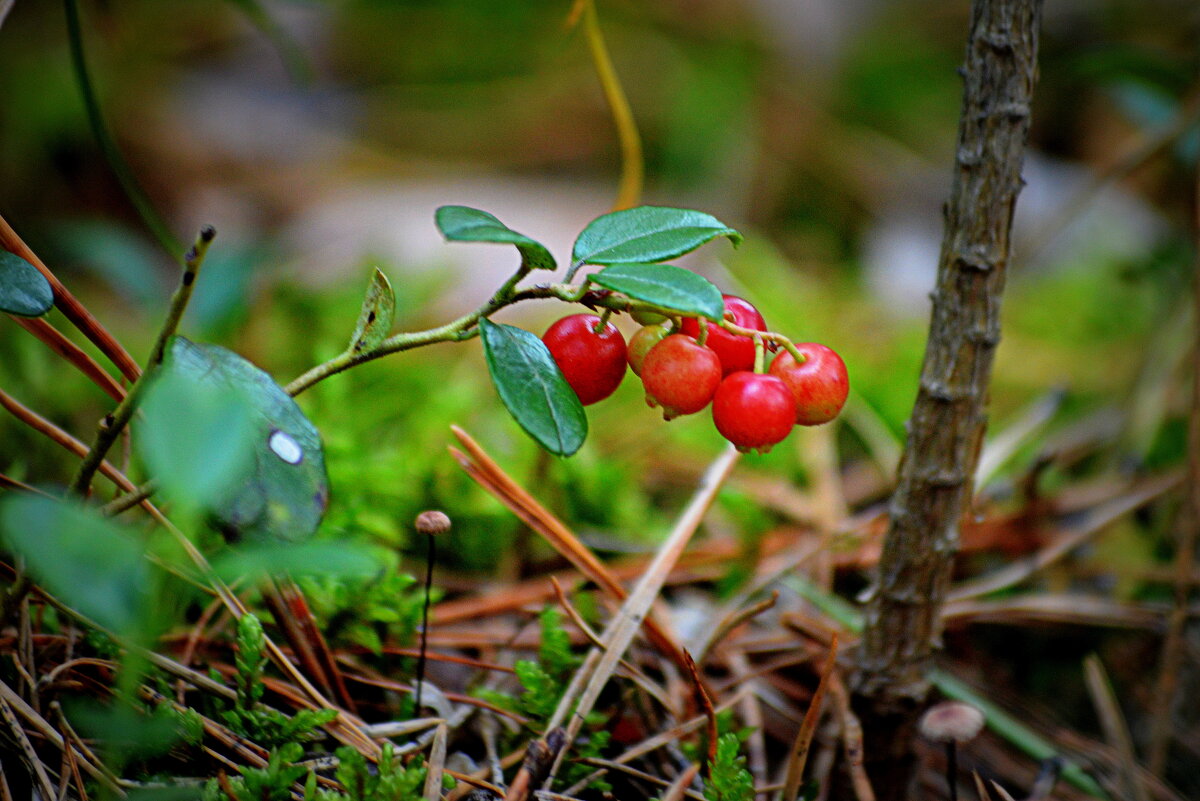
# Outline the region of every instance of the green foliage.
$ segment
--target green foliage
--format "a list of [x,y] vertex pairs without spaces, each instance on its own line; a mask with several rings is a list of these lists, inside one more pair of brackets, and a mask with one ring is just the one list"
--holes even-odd
[[541,639],[539,650],[539,659],[544,670],[558,682],[565,682],[579,665],[582,660],[571,651],[570,637],[563,625],[561,610],[557,606],[547,605],[542,610],[539,616]]
[[579,235],[574,245],[572,259],[576,264],[620,264],[661,262],[683,255],[720,236],[726,236],[736,245],[742,241],[742,235],[710,215],[698,211],[650,206],[641,206],[606,214],[592,221]]
[[620,292],[632,298],[689,315],[695,315],[718,321],[722,319],[724,312],[724,304],[720,290],[704,277],[683,268],[665,264],[624,263],[610,266],[590,276],[591,281],[606,288]]
[[[364,647],[378,655],[386,641],[404,646],[413,642],[421,617],[423,594],[415,579],[392,566],[367,578],[349,579],[324,576],[304,577],[300,582],[315,616],[324,622],[326,637],[334,642],[343,641]],[[441,592],[435,589],[431,596],[436,600]]]
[[729,733],[718,738],[716,757],[711,766],[709,780],[705,783],[704,794],[707,801],[753,801],[755,794],[753,777],[746,767],[746,758],[739,755],[740,740],[736,734]]
[[486,700],[531,718],[535,729],[552,715],[574,670],[581,661],[571,652],[569,636],[562,625],[562,614],[555,606],[545,606],[539,616],[541,635],[538,661],[518,660],[513,667],[524,692],[518,697],[494,691],[481,690],[477,693]]
[[53,290],[47,279],[31,264],[18,256],[5,250],[0,250],[0,311],[24,317],[37,317],[43,315],[52,308],[54,300]]
[[[272,750],[266,767],[256,768],[247,766],[239,767],[240,777],[230,777],[229,784],[237,801],[291,801],[292,785],[300,780],[309,770],[306,766],[293,764],[303,757],[303,748],[300,744],[291,742]],[[202,801],[230,801],[215,777],[206,783],[202,796]]]
[[339,748],[336,752],[340,762],[334,776],[345,788],[346,793],[319,791],[316,796],[316,801],[421,801],[427,771],[422,758],[417,756],[407,767],[395,758],[392,743],[385,743],[376,770],[372,768],[358,751],[349,747]]
[[125,636],[140,634],[150,612],[149,570],[143,555],[144,545],[135,541],[122,527],[101,517],[94,510],[36,495],[15,495],[5,498],[0,507],[0,534],[6,547],[23,556],[33,576],[59,598],[113,632]]
[[337,715],[334,709],[301,710],[291,717],[259,703],[264,690],[262,676],[267,661],[263,651],[264,637],[261,624],[254,614],[247,613],[238,620],[238,648],[235,662],[237,695],[234,708],[224,712],[222,716],[226,724],[235,732],[267,747],[278,746],[285,748],[296,744],[296,740],[313,738],[316,729],[331,722]]
[[540,243],[528,237],[511,230],[490,213],[464,206],[442,206],[435,212],[435,223],[448,241],[512,244],[516,246],[521,255],[524,266],[533,269],[555,270],[556,263],[549,251]]
[[576,452],[586,439],[588,428],[587,418],[578,397],[566,382],[544,343],[535,335],[522,329],[481,319],[479,326],[488,368],[499,395],[505,406],[525,431],[544,448],[555,455],[568,456]]
[[[166,366],[167,374],[180,376],[189,381],[198,393],[208,386],[220,393],[238,392],[244,396],[251,412],[248,437],[251,457],[245,469],[227,476],[227,480],[238,479],[235,491],[224,495],[211,511],[222,531],[250,540],[279,540],[296,541],[306,539],[316,530],[325,510],[329,493],[320,434],[287,393],[270,376],[235,353],[217,346],[193,343],[181,337],[175,337]],[[187,428],[176,423],[170,427],[169,419],[157,428],[168,443],[184,435],[177,430]],[[170,470],[172,452],[168,451],[153,466]]]

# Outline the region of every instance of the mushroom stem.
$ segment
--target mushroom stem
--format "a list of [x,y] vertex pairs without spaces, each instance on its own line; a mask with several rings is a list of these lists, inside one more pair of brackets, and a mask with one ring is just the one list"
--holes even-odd
[[946,774],[949,793],[949,801],[957,801],[957,743],[952,740],[945,743],[947,763]]

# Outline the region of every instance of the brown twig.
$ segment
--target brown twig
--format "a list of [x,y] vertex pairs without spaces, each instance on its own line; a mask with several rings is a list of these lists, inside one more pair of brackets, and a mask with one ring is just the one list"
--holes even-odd
[[[1192,364],[1193,368],[1188,431],[1188,469],[1184,501],[1179,513],[1178,534],[1174,564],[1174,609],[1170,617],[1160,656],[1159,674],[1154,695],[1153,715],[1147,763],[1151,773],[1161,777],[1166,766],[1172,731],[1171,717],[1184,650],[1184,639],[1198,544],[1200,540],[1200,250],[1198,250],[1197,263],[1193,272],[1193,320],[1194,336]],[[1196,214],[1194,235],[1196,244],[1200,249],[1200,170],[1195,181]],[[1194,99],[1195,108],[1200,109],[1200,91]]]
[[[522,488],[496,464],[477,442],[458,426],[452,426],[451,430],[470,455],[451,447],[450,452],[468,474],[496,497],[528,525],[544,537],[548,543],[573,565],[615,600],[622,601],[628,596],[625,589],[606,566],[563,524]],[[660,624],[651,617],[645,621],[647,633],[653,643],[684,671],[686,666],[680,647]]]
[[[632,642],[652,604],[660,592],[666,577],[684,550],[740,455],[730,445],[708,468],[688,505],[642,577],[605,630],[603,637],[606,648],[590,672],[580,667],[565,692],[547,728],[553,728],[566,722],[568,747],[574,740],[587,714],[591,711],[621,658]],[[588,658],[595,654],[594,648]]]
[[835,634],[830,646],[826,661],[820,672],[820,678],[817,688],[814,692],[790,753],[786,768],[784,787],[780,801],[795,801],[800,790],[803,779],[803,774],[812,740],[821,715],[821,706],[825,692],[836,664],[837,649],[837,635]]
[[38,269],[51,285],[54,293],[55,306],[91,341],[105,354],[129,381],[136,381],[140,374],[140,368],[128,353],[103,326],[69,291],[23,241],[5,219],[0,215],[0,246],[20,257]]
[[701,768],[706,779],[711,776],[711,767],[717,756],[718,724],[714,707],[697,667],[690,654],[685,649],[684,654],[686,658],[696,704],[706,720],[705,738],[706,753]]
[[120,402],[125,396],[126,390],[87,353],[71,341],[48,321],[42,318],[33,318],[11,317],[15,322],[84,374],[115,401]]

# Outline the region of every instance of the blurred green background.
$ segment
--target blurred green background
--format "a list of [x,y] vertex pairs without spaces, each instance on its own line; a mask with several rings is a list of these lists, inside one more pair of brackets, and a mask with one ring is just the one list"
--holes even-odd
[[[576,232],[613,202],[620,164],[615,132],[580,30],[566,28],[567,0],[502,3],[479,0],[296,2],[107,0],[82,4],[86,51],[106,120],[145,191],[181,241],[209,222],[220,232],[181,332],[235,349],[284,382],[345,347],[373,266],[384,269],[398,292],[398,329],[431,327],[481,303],[514,265],[508,248],[443,245],[431,221],[436,206],[451,202],[485,208],[566,258]],[[956,129],[967,2],[601,1],[601,23],[645,141],[648,203],[703,209],[747,234],[743,248],[714,243],[683,262],[758,304],[777,331],[839,349],[849,367],[856,396],[835,433],[843,462],[875,476],[855,504],[879,498],[915,394]],[[1109,466],[1166,464],[1181,459],[1190,313],[1185,289],[1194,258],[1189,224],[1199,136],[1194,124],[1146,165],[1093,192],[1087,187],[1130,147],[1180,117],[1196,90],[1200,9],[1193,2],[1049,2],[1046,11],[1038,92],[992,399],[996,430],[1048,393],[1065,393],[1049,430],[1069,432],[1098,420],[1116,445],[1103,456]],[[450,423],[462,424],[538,497],[584,534],[645,542],[661,535],[696,475],[723,444],[705,414],[663,425],[631,375],[612,400],[589,409],[592,439],[568,461],[542,457],[506,414],[490,386],[477,341],[396,355],[329,380],[301,397],[301,405],[323,432],[334,493],[324,530],[407,550],[409,521],[420,508],[444,507],[458,523],[452,563],[481,571],[492,566],[518,531],[516,520],[467,480],[446,453]],[[148,348],[176,274],[171,259],[150,237],[101,154],[83,111],[59,4],[17,1],[0,30],[0,212],[140,359]],[[107,405],[102,394],[9,322],[0,341],[0,386],[86,440]],[[0,470],[20,479],[63,481],[70,462],[7,416],[0,416]],[[740,468],[804,485],[807,437],[800,435]],[[730,489],[723,507],[749,533],[769,528],[774,517]],[[566,309],[551,302],[508,310],[499,318],[540,331]],[[1059,215],[1083,194],[1090,200],[1065,228]],[[1001,475],[1020,473],[1038,448],[1030,446]]]

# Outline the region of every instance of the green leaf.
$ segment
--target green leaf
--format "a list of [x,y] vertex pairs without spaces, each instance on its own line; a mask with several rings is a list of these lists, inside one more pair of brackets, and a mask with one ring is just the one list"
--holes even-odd
[[330,542],[311,542],[307,543],[276,543],[248,545],[235,548],[213,561],[213,569],[220,577],[231,582],[240,578],[257,576],[262,573],[287,574],[292,577],[309,576],[330,576],[344,578],[369,578],[378,575],[380,561],[378,553],[365,546]]
[[436,210],[435,221],[443,236],[450,241],[499,243],[515,245],[520,252],[524,264],[530,268],[556,270],[556,262],[546,247],[534,240],[510,229],[490,213],[464,206],[442,206]]
[[395,307],[395,296],[389,281],[380,270],[376,268],[362,304],[361,311],[350,342],[349,349],[357,353],[374,348],[388,336],[393,323]]
[[52,308],[54,300],[53,291],[49,282],[36,267],[15,254],[0,249],[0,311],[24,317],[37,317],[43,315]]
[[294,542],[306,539],[317,529],[328,502],[328,482],[319,432],[282,388],[269,375],[236,354],[219,346],[192,343],[181,336],[174,338],[165,370],[188,378],[198,387],[204,385],[243,396],[250,410],[250,456],[246,467],[237,473],[234,490],[208,509],[218,527],[231,537],[260,541],[281,540]]
[[699,316],[719,322],[724,315],[724,303],[720,290],[708,280],[692,271],[671,265],[643,263],[623,263],[607,267],[589,277],[598,285],[624,294],[632,298],[677,311],[687,316]]
[[710,215],[698,211],[648,206],[641,206],[604,215],[591,222],[581,233],[575,242],[572,259],[575,264],[614,264],[659,262],[675,258],[691,251],[719,236],[728,236],[735,246],[742,241],[742,235]]
[[208,509],[227,500],[241,483],[252,462],[254,419],[250,401],[240,387],[227,388],[214,382],[200,381],[196,376],[168,368],[153,379],[142,405],[143,419],[136,442],[149,470],[170,497],[195,509]]
[[530,332],[512,326],[493,323],[485,318],[480,320],[479,326],[486,359],[492,379],[505,406],[524,430],[545,449],[556,455],[569,456],[581,447],[587,436],[587,417],[576,393],[570,388],[543,342]]
[[23,556],[33,577],[65,603],[119,635],[132,635],[144,619],[149,596],[147,566],[142,554],[143,547],[127,535],[123,528],[82,507],[41,496],[21,495],[8,498],[0,507],[0,532],[7,547]]

